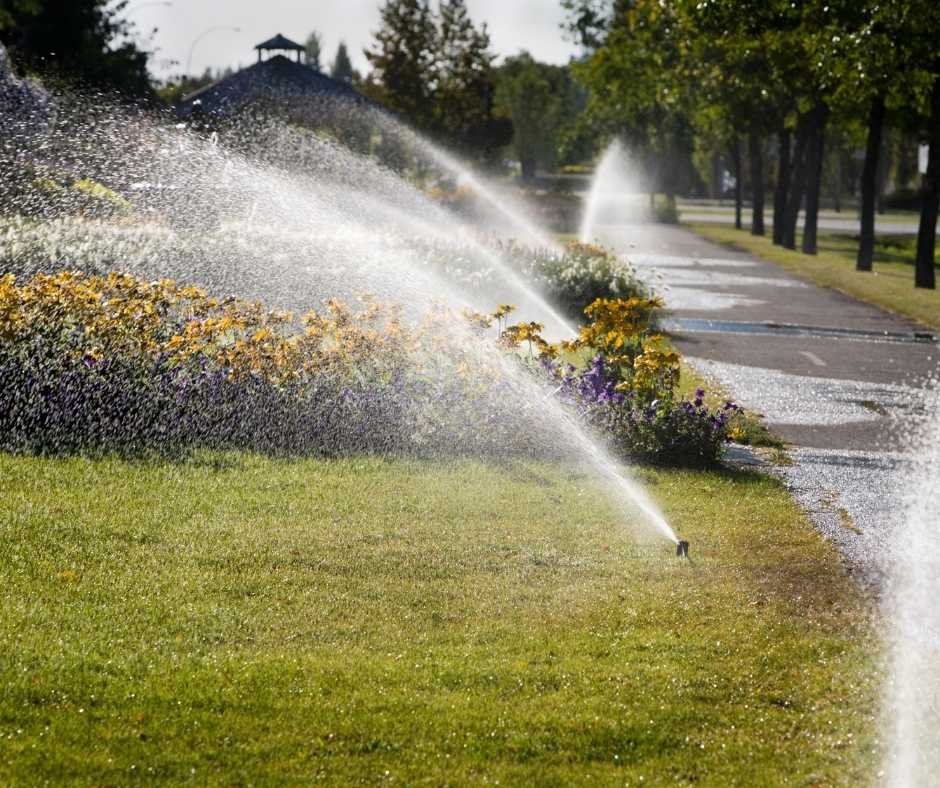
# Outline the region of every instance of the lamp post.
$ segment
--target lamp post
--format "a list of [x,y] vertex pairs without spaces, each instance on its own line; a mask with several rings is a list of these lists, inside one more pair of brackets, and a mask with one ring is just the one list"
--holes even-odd
[[240,33],[242,28],[223,25],[208,28],[202,31],[193,41],[190,47],[187,59],[186,70],[185,76],[190,77],[191,63],[194,51],[198,43],[204,38],[213,32],[222,31],[227,31]]

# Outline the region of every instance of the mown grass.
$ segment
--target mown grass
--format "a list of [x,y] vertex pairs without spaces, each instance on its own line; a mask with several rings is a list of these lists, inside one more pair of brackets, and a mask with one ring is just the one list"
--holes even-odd
[[873,775],[873,717],[877,682],[866,608],[830,547],[815,534],[778,481],[730,472],[644,472],[640,475],[680,533],[691,540],[694,562],[679,561],[665,541],[637,542],[628,516],[614,509],[588,478],[570,470],[533,464],[488,467],[470,462],[442,464],[372,460],[281,461],[241,455],[210,455],[180,465],[0,456],[0,683],[0,783],[125,784],[137,780],[226,784],[310,783],[531,784],[864,784]]
[[857,238],[846,234],[824,233],[819,235],[819,255],[812,256],[774,246],[769,238],[752,236],[747,230],[736,230],[731,227],[702,223],[693,223],[686,225],[705,239],[756,255],[781,266],[791,272],[820,286],[831,288],[905,316],[940,331],[940,291],[915,288],[913,268],[915,237],[882,235],[877,237],[873,273],[856,272]]

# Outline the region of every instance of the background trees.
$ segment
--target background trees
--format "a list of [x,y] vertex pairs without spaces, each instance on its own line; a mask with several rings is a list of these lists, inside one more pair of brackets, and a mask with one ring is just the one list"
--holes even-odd
[[527,180],[535,176],[537,168],[552,171],[563,156],[563,146],[572,133],[583,102],[583,91],[579,89],[567,67],[538,63],[527,51],[505,59],[495,72],[497,109],[512,119],[514,134],[511,149],[520,163],[522,177]]
[[688,134],[694,135],[699,150],[709,148],[731,164],[740,227],[742,182],[750,182],[753,234],[764,233],[763,200],[773,172],[773,242],[795,249],[799,238],[798,217],[803,210],[802,252],[816,254],[818,216],[827,174],[838,202],[845,175],[846,147],[864,141],[864,164],[861,174],[861,227],[857,267],[862,271],[871,270],[877,196],[886,174],[885,139],[890,130],[930,143],[932,164],[922,182],[921,216],[915,284],[932,288],[937,196],[940,192],[940,86],[940,5],[933,0],[721,0],[561,0],[569,12],[569,29],[590,53],[575,73],[591,91],[586,110],[590,121],[610,135],[617,134],[647,156],[650,177],[667,195],[689,166],[683,152]]
[[305,41],[305,55],[307,65],[317,71],[321,71],[321,35],[316,31],[312,31],[307,37]]
[[350,84],[360,81],[360,76],[353,66],[345,42],[341,41],[338,46],[336,54],[330,66],[330,76],[334,79]]
[[376,32],[373,47],[364,52],[372,67],[369,84],[373,96],[407,119],[419,130],[436,139],[447,141],[469,154],[486,159],[511,141],[511,123],[494,115],[493,55],[485,25],[476,28],[469,16],[464,0],[443,0],[434,11],[425,0],[388,0],[381,8],[381,28]]
[[152,97],[154,93],[147,70],[148,53],[138,48],[131,35],[132,27],[123,17],[127,0],[115,3],[108,0],[0,0],[0,40],[7,48],[18,70],[40,74],[48,82],[116,92],[126,97]]

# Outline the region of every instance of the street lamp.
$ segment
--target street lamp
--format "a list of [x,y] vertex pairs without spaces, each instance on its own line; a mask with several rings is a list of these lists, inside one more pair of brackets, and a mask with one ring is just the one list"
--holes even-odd
[[208,35],[214,32],[221,31],[227,31],[240,33],[242,28],[222,25],[208,28],[200,33],[193,41],[190,47],[187,59],[186,70],[185,76],[190,77],[191,63],[195,48],[200,41]]

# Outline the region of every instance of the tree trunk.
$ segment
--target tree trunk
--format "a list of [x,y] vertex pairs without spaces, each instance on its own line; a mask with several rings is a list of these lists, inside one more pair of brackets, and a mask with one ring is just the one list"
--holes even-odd
[[885,100],[883,95],[878,95],[872,101],[869,113],[865,157],[861,180],[860,242],[858,252],[856,270],[867,272],[872,271],[875,236],[875,218],[878,165],[885,114]]
[[723,189],[723,170],[720,153],[714,152],[712,155],[711,193],[712,199],[717,199],[719,205],[722,205]]
[[752,128],[749,133],[748,146],[752,192],[752,221],[751,234],[762,237],[765,233],[764,216],[764,188],[762,140],[758,133],[756,128]]
[[807,149],[812,126],[810,116],[811,112],[801,116],[798,122],[796,138],[791,166],[791,177],[787,197],[781,243],[784,247],[796,250],[796,232],[799,214],[806,182],[806,169]]
[[532,181],[535,177],[537,168],[535,159],[530,157],[525,157],[520,160],[522,180],[527,181]]
[[841,197],[843,177],[843,152],[841,144],[836,152],[835,159],[835,182],[833,195],[834,209],[836,213],[841,213],[842,206]]
[[790,176],[791,165],[790,161],[791,151],[791,134],[789,128],[783,127],[778,133],[778,165],[774,196],[773,213],[773,243],[777,245],[782,244],[787,193]]
[[917,244],[917,255],[915,265],[915,287],[935,289],[935,254],[938,211],[940,207],[940,75],[934,79],[931,95],[931,112],[927,171],[923,178],[923,194]]
[[876,198],[876,210],[879,215],[883,215],[886,211],[886,207],[884,198],[885,194],[890,166],[890,153],[887,140],[886,135],[882,134],[880,153],[879,157],[877,175]]
[[813,255],[817,254],[817,240],[818,216],[825,148],[825,133],[828,108],[820,102],[813,111],[813,131],[807,157],[808,181],[806,195],[806,205],[804,223],[804,229],[801,248],[803,253]]
[[734,192],[735,208],[735,229],[742,229],[742,180],[741,153],[740,138],[735,136],[731,145],[731,153],[735,182]]

